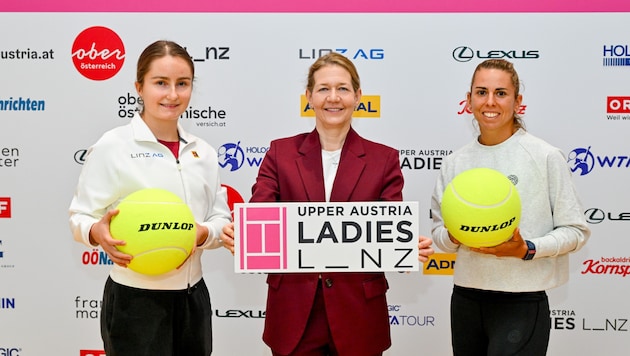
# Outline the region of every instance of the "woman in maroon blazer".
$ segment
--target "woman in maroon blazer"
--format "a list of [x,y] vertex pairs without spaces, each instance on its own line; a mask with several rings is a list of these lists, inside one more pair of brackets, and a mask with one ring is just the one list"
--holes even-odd
[[[403,178],[397,150],[362,138],[351,127],[352,115],[361,98],[360,79],[352,62],[340,54],[330,53],[316,60],[309,70],[306,96],[316,116],[315,129],[311,132],[272,141],[269,149],[260,167],[250,202],[303,202],[402,201]],[[388,283],[383,272],[335,272],[331,273],[274,273],[267,276],[268,292],[265,324],[263,339],[275,355],[347,355],[366,356],[381,355],[391,344],[386,294]],[[420,258],[423,262],[433,252],[430,238],[420,237]],[[231,224],[224,229],[225,246],[233,252],[233,230]]]

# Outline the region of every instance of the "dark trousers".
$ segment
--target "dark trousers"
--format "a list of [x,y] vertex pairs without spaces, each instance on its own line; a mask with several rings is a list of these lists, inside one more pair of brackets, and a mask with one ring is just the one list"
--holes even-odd
[[107,356],[210,356],[212,351],[212,327],[211,320],[212,312],[209,294],[203,279],[190,289],[173,291],[169,290],[144,290],[121,285],[108,278],[105,285],[101,315],[101,334]]
[[[272,351],[273,356],[360,356],[358,355],[340,355],[335,347],[330,330],[327,317],[322,287],[322,281],[320,280],[317,290],[313,306],[311,310],[304,334],[295,350],[288,355],[285,355]],[[383,353],[379,353],[374,355],[359,355],[362,356],[379,356]]]
[[451,300],[451,325],[453,352],[455,356],[542,356],[546,355],[550,335],[551,321],[547,294],[543,292],[509,293],[472,289],[455,286]]

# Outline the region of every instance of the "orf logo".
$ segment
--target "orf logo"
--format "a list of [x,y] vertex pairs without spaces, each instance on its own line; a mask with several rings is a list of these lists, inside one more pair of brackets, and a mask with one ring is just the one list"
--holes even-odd
[[75,67],[82,75],[89,79],[96,80],[105,80],[111,78],[119,72],[123,65],[125,57],[125,51],[123,43],[119,36],[107,27],[94,26],[86,29],[77,36],[72,47],[72,60]]
[[11,198],[7,197],[0,197],[0,218],[11,218]]
[[609,96],[607,99],[607,113],[626,113],[624,114],[630,113],[630,97],[624,96]]

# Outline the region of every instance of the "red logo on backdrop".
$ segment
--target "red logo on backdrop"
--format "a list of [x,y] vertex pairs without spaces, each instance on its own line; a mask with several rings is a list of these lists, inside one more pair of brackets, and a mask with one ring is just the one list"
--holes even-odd
[[80,356],[106,356],[106,353],[102,350],[80,350]]
[[630,113],[630,97],[626,96],[609,96],[607,99],[607,113]]
[[119,72],[123,65],[125,58],[125,51],[123,43],[120,37],[110,29],[105,27],[95,26],[83,30],[76,38],[72,47],[72,60],[75,67],[82,75],[89,79],[96,80],[105,80],[111,78]]
[[244,203],[244,199],[243,198],[238,191],[227,185],[223,184],[221,185],[227,189],[227,192],[228,204],[231,214],[232,212],[232,220],[234,217],[234,204],[239,203]]
[[0,197],[0,218],[11,218],[11,198],[7,197]]

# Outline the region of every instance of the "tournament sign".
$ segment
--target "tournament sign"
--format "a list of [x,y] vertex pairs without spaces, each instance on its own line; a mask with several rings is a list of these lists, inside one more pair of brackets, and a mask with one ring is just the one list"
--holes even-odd
[[247,203],[235,204],[234,212],[235,252],[235,272],[360,272],[418,271],[419,202],[380,202],[276,203]]

